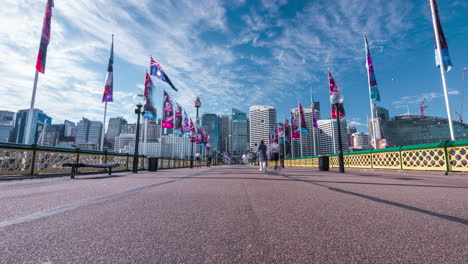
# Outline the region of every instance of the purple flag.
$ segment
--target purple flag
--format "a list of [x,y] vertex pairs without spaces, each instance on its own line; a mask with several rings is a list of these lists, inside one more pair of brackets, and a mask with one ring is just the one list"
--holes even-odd
[[37,58],[36,66],[36,70],[44,74],[45,70],[46,62],[47,51],[48,45],[50,41],[51,31],[51,27],[52,9],[54,6],[54,1],[52,0],[48,0],[46,5],[44,18],[40,45]]
[[163,107],[162,128],[174,128],[174,120],[173,103],[170,97],[166,91],[164,91],[163,106]]
[[112,38],[111,51],[108,66],[106,78],[104,94],[103,95],[102,102],[112,102],[113,100],[113,54],[114,56],[113,47],[113,36],[112,34]]
[[376,101],[380,101],[380,96],[378,88],[374,70],[373,64],[370,53],[368,43],[367,36],[365,33],[365,39],[366,59],[366,65],[368,72],[368,80],[371,93],[371,99],[375,100]]

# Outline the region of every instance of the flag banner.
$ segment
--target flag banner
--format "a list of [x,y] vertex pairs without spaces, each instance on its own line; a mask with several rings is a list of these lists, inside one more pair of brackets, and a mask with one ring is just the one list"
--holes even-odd
[[285,141],[288,142],[290,141],[291,134],[290,133],[290,127],[288,123],[288,120],[285,120],[284,123],[284,129]]
[[274,134],[274,142],[278,142],[279,140],[279,134],[278,129],[275,129]]
[[434,28],[435,42],[435,56],[436,66],[440,68],[440,60],[437,48],[437,44],[436,43],[438,38],[440,41],[440,45],[442,56],[442,60],[444,68],[446,72],[450,71],[452,67],[452,63],[449,54],[448,46],[442,27],[438,13],[438,6],[436,0],[432,0],[434,1],[435,17],[437,27],[439,35],[437,36],[436,37],[436,32]]
[[190,127],[191,137],[195,137],[196,131],[196,129],[193,122],[191,118],[190,119]]
[[200,124],[196,123],[197,130],[195,142],[197,144],[201,144],[203,141],[203,128],[198,125]]
[[314,128],[318,128],[318,124],[316,116],[316,110],[314,109],[312,109],[313,125]]
[[157,63],[151,56],[150,70],[150,74],[169,84],[175,91],[178,91],[173,84],[169,78],[163,70],[159,63]]
[[300,138],[300,134],[299,127],[297,123],[295,115],[291,111],[291,137],[294,138]]
[[[338,106],[338,110],[340,115],[340,117],[345,117],[345,112],[343,104],[339,104]],[[335,106],[332,106],[332,118],[335,119],[337,118]]]
[[174,128],[174,120],[173,103],[170,97],[166,91],[164,91],[163,104],[162,128]]
[[283,138],[285,137],[284,130],[284,125],[283,123],[279,123],[278,126],[278,134],[279,144],[283,144],[284,142]]
[[205,136],[206,140],[205,141],[206,150],[210,150],[211,146],[210,141],[210,137],[207,133]]
[[[340,91],[333,78],[331,72],[328,73],[329,81],[329,92],[331,96],[334,93],[340,93]],[[345,113],[343,104],[339,104],[341,105],[338,107],[340,117],[345,117]],[[336,118],[337,115],[336,110],[334,106],[332,106],[331,109],[332,118]]]
[[155,107],[155,87],[148,73],[146,73],[146,78],[145,82],[144,95],[146,99],[146,102],[144,106],[144,112],[145,110],[144,118],[152,120],[155,120],[157,117],[157,111]]
[[183,126],[182,121],[183,123],[183,119],[182,112],[183,114],[182,108],[177,102],[176,105],[175,112],[174,133],[179,136],[183,136]]
[[365,39],[366,59],[366,67],[368,71],[368,80],[371,93],[371,99],[375,100],[376,101],[380,101],[380,96],[379,92],[375,75],[374,68],[368,44],[367,35],[365,35]]
[[114,56],[113,47],[113,36],[112,39],[111,50],[110,54],[107,72],[106,76],[105,87],[103,95],[102,102],[113,102],[113,54]]
[[183,127],[184,137],[186,138],[190,138],[190,125],[189,118],[185,111],[184,112],[184,116]]
[[54,7],[54,1],[52,0],[48,0],[46,5],[41,38],[36,64],[36,70],[44,74],[45,72],[47,52],[48,46],[50,41],[51,31],[52,8]]
[[304,113],[303,109],[302,104],[299,103],[299,113],[301,125],[301,133],[304,134],[309,134],[309,129],[308,129],[306,124],[305,121]]

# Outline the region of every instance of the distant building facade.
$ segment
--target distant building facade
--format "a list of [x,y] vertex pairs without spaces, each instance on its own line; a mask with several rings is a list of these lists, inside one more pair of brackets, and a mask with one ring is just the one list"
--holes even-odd
[[231,153],[231,156],[241,156],[249,151],[248,138],[249,138],[248,131],[248,119],[246,113],[232,107],[231,124],[231,151],[228,153]]
[[[14,129],[11,134],[11,138],[9,141],[13,143],[22,144],[26,144],[27,125],[29,112],[29,108],[24,110],[21,110],[16,113],[15,125]],[[50,127],[52,122],[52,118],[45,114],[42,110],[38,109],[33,109],[32,125],[32,129],[30,134],[29,143],[37,143],[37,139],[45,126],[45,124]]]
[[216,151],[214,150],[219,150],[220,127],[220,119],[218,115],[209,113],[204,113],[202,116],[202,126],[206,134],[210,135],[210,140],[211,150]]
[[[319,155],[332,154],[339,152],[338,129],[338,124],[336,119],[328,119],[324,120],[318,120],[319,131],[319,135],[318,139],[319,143]],[[349,150],[349,144],[347,134],[347,128],[346,130],[347,124],[346,119],[342,118],[344,119],[340,119],[340,125],[343,153]]]
[[250,147],[251,151],[257,151],[258,145],[260,140],[263,140],[266,145],[269,146],[269,135],[270,131],[276,128],[276,121],[277,117],[275,108],[271,106],[251,106],[249,110],[250,114]]
[[0,142],[10,142],[11,134],[14,128],[15,124],[15,119],[14,121],[15,113],[13,112],[4,110],[0,110]]

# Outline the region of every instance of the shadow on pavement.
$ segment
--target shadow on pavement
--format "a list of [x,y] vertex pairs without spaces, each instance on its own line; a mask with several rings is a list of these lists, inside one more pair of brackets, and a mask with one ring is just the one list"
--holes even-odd
[[338,188],[332,187],[318,183],[318,181],[311,181],[298,179],[282,174],[277,174],[278,175],[290,179],[307,183],[312,184],[326,188],[329,190],[350,195],[362,198],[384,204],[390,205],[409,210],[444,219],[454,222],[463,223],[461,224],[468,225],[468,220],[461,218],[453,216],[442,214],[412,206],[390,201],[376,197],[367,195]]

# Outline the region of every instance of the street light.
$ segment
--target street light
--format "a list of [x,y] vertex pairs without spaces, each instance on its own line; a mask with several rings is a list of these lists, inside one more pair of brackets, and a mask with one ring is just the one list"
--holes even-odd
[[344,162],[342,144],[341,134],[340,121],[339,113],[340,105],[343,103],[344,99],[340,92],[334,92],[330,97],[330,103],[335,107],[336,113],[336,117],[338,129],[338,136],[339,156],[339,171],[340,173],[344,173]]
[[138,94],[134,96],[133,100],[137,108],[135,110],[135,114],[137,114],[137,121],[136,134],[135,145],[133,161],[133,173],[137,173],[138,171],[138,154],[140,127],[140,115],[144,115],[144,111],[141,111],[142,106],[146,103],[146,97],[142,94]]
[[[199,97],[197,97],[194,102],[194,105],[196,109],[196,124],[198,123],[199,109],[201,106],[201,101]],[[194,140],[192,140],[191,143],[191,158],[190,167],[193,168],[194,154],[193,155],[194,147]]]

